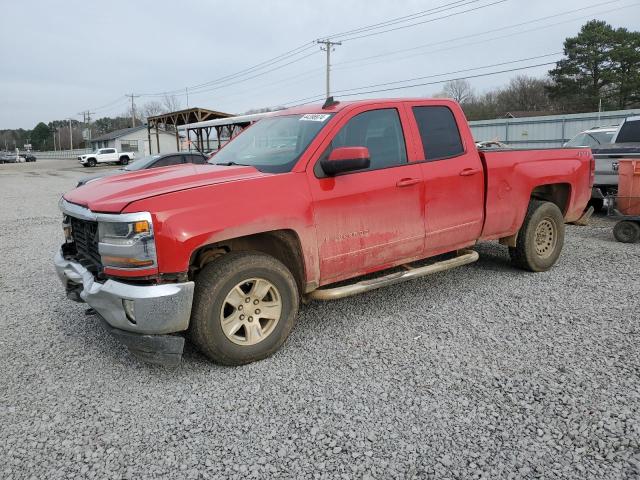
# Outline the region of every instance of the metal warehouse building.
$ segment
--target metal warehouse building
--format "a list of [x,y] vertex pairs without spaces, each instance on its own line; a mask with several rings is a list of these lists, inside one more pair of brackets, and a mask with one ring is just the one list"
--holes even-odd
[[560,115],[556,115],[471,121],[470,125],[475,141],[498,140],[516,147],[560,147],[567,141],[580,132],[591,128],[598,127],[617,125],[626,117],[640,114],[640,110],[624,110]]

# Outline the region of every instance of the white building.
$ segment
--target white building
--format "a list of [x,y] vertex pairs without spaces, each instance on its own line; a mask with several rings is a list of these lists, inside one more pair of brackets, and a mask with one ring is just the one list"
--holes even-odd
[[[149,145],[148,134],[146,125],[141,125],[136,127],[118,130],[105,134],[91,140],[91,144],[93,149],[109,147],[125,152],[130,151],[136,152],[137,157],[158,153],[155,132],[152,137],[151,146]],[[178,151],[175,133],[160,129],[158,135],[161,153],[169,153]]]

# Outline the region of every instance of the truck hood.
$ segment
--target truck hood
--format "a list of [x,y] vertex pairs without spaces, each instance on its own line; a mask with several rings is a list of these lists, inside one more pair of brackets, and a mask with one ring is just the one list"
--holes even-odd
[[129,204],[138,200],[182,190],[223,183],[262,177],[268,175],[248,166],[222,166],[185,164],[181,165],[132,172],[120,175],[108,176],[67,192],[63,197],[70,202],[88,208],[93,212],[112,213],[119,213]]

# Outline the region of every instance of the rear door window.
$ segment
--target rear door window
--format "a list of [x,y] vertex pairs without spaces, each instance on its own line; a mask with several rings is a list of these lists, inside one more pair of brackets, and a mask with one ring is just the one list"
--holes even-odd
[[464,149],[456,121],[452,112],[447,106],[416,106],[412,108],[419,130],[426,161],[432,161],[450,158],[458,156],[464,153]]

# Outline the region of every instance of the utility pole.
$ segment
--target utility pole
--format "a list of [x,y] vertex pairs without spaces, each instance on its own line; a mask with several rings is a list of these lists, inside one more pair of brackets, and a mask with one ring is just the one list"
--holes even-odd
[[330,57],[331,51],[335,50],[334,46],[341,45],[341,42],[333,42],[328,39],[326,40],[317,40],[317,44],[325,45],[320,47],[321,50],[326,52],[326,97],[329,98],[330,96],[330,72],[331,68]]
[[68,122],[69,120],[69,125],[70,143],[70,150],[73,150],[73,140],[72,127],[71,120],[69,117]]
[[136,98],[140,96],[138,95],[134,95],[133,93],[131,94],[124,95],[131,98],[131,106],[132,128],[135,127],[135,107],[134,98]]
[[86,111],[81,112],[77,115],[83,114],[83,123],[88,134],[88,138],[84,138],[85,142],[86,142],[85,147],[87,143],[90,147],[91,141],[91,126],[90,128],[91,115],[96,112]]
[[56,131],[54,128],[53,133],[53,141],[54,151],[56,151]]

